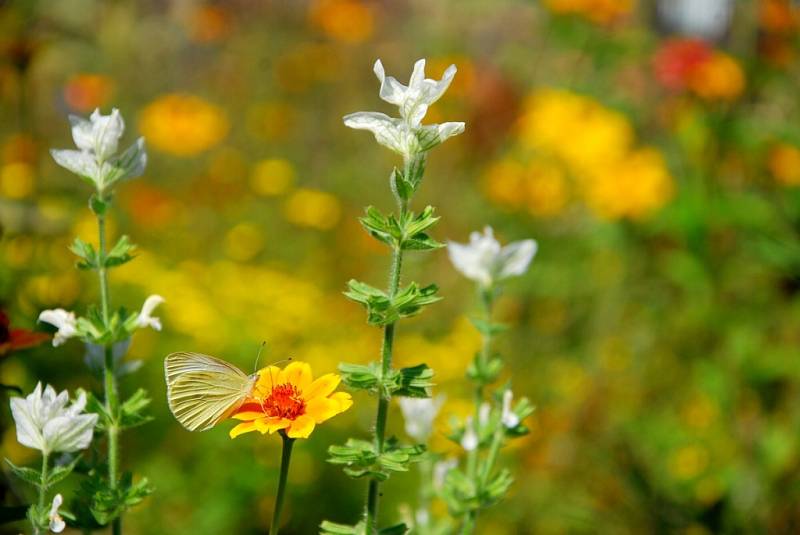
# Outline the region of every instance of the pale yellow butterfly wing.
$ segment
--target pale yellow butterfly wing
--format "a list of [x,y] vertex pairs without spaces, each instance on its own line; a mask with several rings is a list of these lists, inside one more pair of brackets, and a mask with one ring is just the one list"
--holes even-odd
[[168,405],[175,418],[189,431],[203,431],[212,427],[229,416],[239,408],[253,389],[257,377],[247,375],[236,367],[220,359],[206,355],[188,352],[180,352],[168,355],[165,360],[165,371]]

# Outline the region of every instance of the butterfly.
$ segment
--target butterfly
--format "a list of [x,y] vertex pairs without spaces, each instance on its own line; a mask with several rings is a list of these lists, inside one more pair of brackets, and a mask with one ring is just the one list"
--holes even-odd
[[248,375],[232,364],[211,356],[190,352],[176,352],[167,356],[164,362],[168,404],[171,411],[180,424],[190,431],[203,431],[211,428],[234,413],[252,394],[259,376],[258,372]]

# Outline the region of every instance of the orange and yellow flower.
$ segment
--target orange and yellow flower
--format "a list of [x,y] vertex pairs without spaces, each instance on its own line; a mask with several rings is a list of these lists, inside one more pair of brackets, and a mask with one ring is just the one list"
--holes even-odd
[[271,365],[259,371],[259,378],[254,389],[252,398],[248,399],[232,417],[242,422],[230,430],[230,437],[234,438],[247,432],[258,431],[264,434],[282,430],[290,438],[307,438],[317,425],[346,410],[352,405],[351,395],[344,392],[334,392],[340,382],[340,376],[329,372],[313,381],[310,365],[303,362],[292,362],[283,369]]
[[143,109],[140,118],[140,129],[149,146],[161,151],[178,156],[194,156],[216,146],[226,135],[229,129],[229,122],[223,110],[217,106],[197,96],[186,94],[168,94],[154,100]]

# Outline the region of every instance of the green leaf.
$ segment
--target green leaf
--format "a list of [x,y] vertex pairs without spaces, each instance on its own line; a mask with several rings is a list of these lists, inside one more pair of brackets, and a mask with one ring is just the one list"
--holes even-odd
[[355,525],[350,525],[334,523],[329,521],[323,521],[320,526],[320,533],[323,535],[366,535],[366,526],[364,522],[360,522]]
[[56,465],[48,475],[47,482],[47,486],[51,487],[64,479],[71,474],[80,460],[80,456],[78,456],[67,464],[60,465]]
[[146,478],[142,478],[134,484],[131,473],[126,472],[120,480],[117,486],[113,488],[109,485],[108,480],[96,473],[87,478],[81,486],[81,493],[88,498],[91,514],[98,524],[106,525],[125,511],[143,501],[145,497],[152,493],[154,489]]
[[96,269],[100,266],[98,255],[93,246],[76,237],[72,244],[69,247],[70,251],[81,259],[76,264],[77,267],[83,270]]
[[133,252],[135,251],[136,245],[132,243],[127,235],[122,235],[113,248],[107,253],[103,263],[106,268],[112,268],[126,263],[134,258]]
[[41,488],[41,472],[35,469],[26,467],[19,467],[6,458],[6,462],[14,475],[37,488]]
[[493,336],[508,330],[508,326],[504,324],[491,322],[480,318],[470,318],[470,321],[480,333],[486,336]]
[[399,236],[389,220],[374,207],[370,206],[366,208],[366,215],[358,220],[368,232],[371,235],[380,241],[394,247]]
[[[89,200],[89,207],[91,211],[95,214],[99,216],[103,216],[107,211],[111,203],[110,199],[105,200],[100,198],[94,193]],[[95,181],[92,180],[90,182],[93,186]]]
[[143,413],[151,401],[145,389],[140,388],[127,400],[120,406],[120,427],[124,429],[139,426],[153,420],[153,417]]
[[360,390],[369,390],[377,393],[379,381],[380,367],[379,363],[374,362],[367,365],[363,365],[344,363],[339,364],[338,369],[341,374],[343,382],[349,387]]
[[378,531],[379,535],[403,535],[409,531],[409,528],[404,523],[400,523],[389,527],[383,528]]
[[83,393],[86,397],[87,401],[86,406],[86,412],[99,414],[96,426],[97,430],[106,430],[115,420],[107,410],[105,404],[98,399],[93,393],[79,388],[78,394]]
[[430,398],[429,389],[436,385],[432,381],[435,372],[425,364],[420,364],[416,366],[403,368],[392,375],[393,382],[390,386],[392,395],[407,397],[424,398]]

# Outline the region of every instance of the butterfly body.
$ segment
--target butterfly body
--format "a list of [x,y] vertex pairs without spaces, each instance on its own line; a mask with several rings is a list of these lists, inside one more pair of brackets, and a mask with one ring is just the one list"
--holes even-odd
[[169,408],[177,420],[189,431],[203,431],[211,428],[234,413],[252,394],[258,379],[258,373],[248,375],[232,364],[211,356],[188,352],[179,352],[168,355],[165,360],[165,375]]

